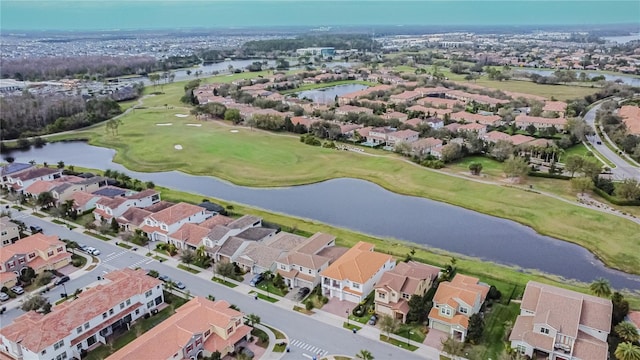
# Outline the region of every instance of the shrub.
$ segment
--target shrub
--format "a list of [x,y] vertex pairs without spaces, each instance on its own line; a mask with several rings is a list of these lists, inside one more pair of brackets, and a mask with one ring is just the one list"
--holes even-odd
[[81,259],[73,259],[72,261],[72,265],[75,267],[79,267],[82,266],[83,262]]
[[166,244],[164,243],[160,243],[156,245],[156,249],[159,250],[166,250]]
[[321,300],[323,304],[327,304],[329,300],[328,297],[324,296],[321,298]]
[[305,306],[306,310],[310,311],[311,310],[314,308],[314,305],[312,301],[307,301],[305,304]]
[[444,162],[440,160],[425,160],[420,163],[421,165],[429,168],[438,169],[444,168],[445,166]]
[[51,273],[47,272],[44,272],[38,276],[36,280],[36,284],[39,286],[43,286],[51,282],[52,278],[53,277]]

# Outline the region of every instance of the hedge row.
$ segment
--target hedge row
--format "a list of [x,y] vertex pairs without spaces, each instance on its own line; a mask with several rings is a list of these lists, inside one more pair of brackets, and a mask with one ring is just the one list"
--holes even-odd
[[640,206],[640,200],[621,200],[608,194],[604,191],[603,190],[598,188],[594,188],[593,190],[594,192],[613,204],[621,206]]

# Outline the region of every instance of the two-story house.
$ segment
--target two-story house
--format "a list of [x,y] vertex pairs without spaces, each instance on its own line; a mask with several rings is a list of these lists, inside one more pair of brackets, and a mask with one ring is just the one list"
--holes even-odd
[[467,333],[470,317],[479,312],[486,298],[490,287],[486,284],[480,283],[478,278],[459,274],[456,274],[451,281],[445,281],[440,283],[433,299],[433,306],[428,316],[430,328],[446,332],[458,340],[464,342]]
[[430,265],[419,263],[414,261],[398,263],[395,268],[384,273],[375,287],[375,311],[379,314],[386,314],[405,323],[409,310],[409,301],[413,295],[423,296],[436,280],[440,273],[440,269]]
[[21,192],[35,182],[39,180],[50,181],[60,178],[62,175],[62,169],[44,167],[40,168],[31,167],[26,170],[7,175],[6,178],[5,186],[17,192]]
[[10,220],[12,219],[7,216],[2,216],[0,219],[0,248],[14,243],[20,239],[20,230],[19,225],[15,223]]
[[401,131],[392,132],[387,134],[387,146],[394,146],[400,143],[406,143],[410,144],[418,140],[419,136],[418,132],[410,129],[400,130]]
[[368,131],[367,135],[361,135],[365,137],[368,143],[377,145],[380,144],[387,144],[388,135],[396,131],[392,128],[384,127],[376,127],[378,128],[373,128]]
[[17,276],[28,267],[32,268],[37,274],[41,273],[45,270],[56,270],[68,265],[71,261],[71,254],[67,252],[65,243],[59,240],[57,236],[47,236],[41,233],[37,233],[1,248],[0,255],[0,281],[6,286],[15,281]]
[[121,217],[130,207],[145,208],[157,203],[160,201],[160,195],[156,190],[148,189],[137,193],[134,193],[124,197],[118,196],[112,198],[108,197],[104,197],[96,202],[96,208],[94,211],[94,216],[96,220],[103,221],[111,221],[111,219]]
[[243,323],[243,314],[231,308],[229,303],[223,300],[211,301],[202,297],[195,297],[176,310],[175,314],[113,354],[109,356],[106,360],[152,359],[159,360],[196,359],[209,356],[216,351],[223,357],[230,353],[237,351],[239,345],[250,337],[251,328]]
[[59,360],[84,357],[87,351],[107,342],[111,334],[128,330],[133,322],[151,312],[164,302],[162,282],[145,274],[144,270],[133,270],[126,268],[106,274],[100,284],[79,294],[77,299],[54,306],[50,313],[44,314],[32,311],[18,317],[10,324],[4,324],[0,331],[0,353],[13,359],[48,360],[54,359]]
[[380,279],[384,272],[391,270],[395,267],[395,261],[392,256],[374,251],[374,245],[366,242],[358,242],[329,266],[321,272],[323,293],[329,297],[335,297],[339,299],[357,303],[361,302],[373,289],[375,285]]
[[8,177],[12,175],[17,175],[17,174],[25,171],[34,167],[33,165],[26,163],[21,163],[13,162],[0,167],[0,185],[5,186],[8,181]]
[[336,237],[332,235],[323,233],[316,233],[299,246],[288,253],[282,254],[276,262],[277,272],[282,276],[286,283],[290,288],[299,287],[306,287],[313,289],[320,281],[320,273],[329,266],[334,259],[328,256],[324,256],[320,254],[324,248],[335,246]]
[[563,130],[567,122],[566,118],[550,118],[531,116],[522,114],[515,117],[515,124],[518,129],[523,129],[523,130],[532,125],[538,130],[554,127],[559,130]]
[[511,347],[517,350],[520,354],[537,359],[561,360],[608,360],[608,351],[607,338],[611,329],[611,322],[613,306],[610,300],[531,281],[526,286],[521,305],[521,313],[517,318],[510,335]]
[[99,176],[94,176],[92,177],[72,182],[65,182],[58,185],[51,189],[51,192],[57,203],[60,204],[72,198],[73,194],[80,192],[90,193],[98,190],[98,189],[107,185],[107,179]]
[[145,218],[144,224],[140,229],[145,232],[151,241],[169,241],[168,234],[175,232],[185,223],[199,223],[212,216],[202,207],[182,202],[180,202]]
[[235,236],[250,228],[258,227],[262,225],[262,219],[258,217],[249,215],[245,215],[237,219],[225,224],[218,224],[212,228],[212,230],[203,239],[203,244],[207,249],[207,253],[215,259],[217,257],[216,253],[220,248],[230,237]]
[[411,143],[412,153],[417,156],[431,155],[437,158],[441,158],[441,152],[443,145],[443,141],[432,137],[427,138],[423,138],[419,140]]

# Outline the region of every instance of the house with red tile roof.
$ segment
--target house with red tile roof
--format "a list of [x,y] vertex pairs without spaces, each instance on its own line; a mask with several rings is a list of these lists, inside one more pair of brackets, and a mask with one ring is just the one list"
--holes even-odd
[[405,91],[399,94],[395,94],[390,96],[389,100],[394,103],[405,103],[417,100],[423,96],[420,92],[414,91]]
[[14,243],[20,239],[20,229],[19,225],[12,221],[10,217],[6,216],[2,216],[0,219],[0,227],[2,230],[0,237],[0,248]]
[[438,107],[452,108],[456,105],[462,105],[462,102],[455,99],[449,99],[437,97],[427,97],[417,100],[417,103],[427,107],[435,107],[440,108]]
[[495,143],[500,140],[510,141],[511,136],[508,134],[495,130],[492,131],[487,133],[486,133],[483,138],[488,142],[493,143]]
[[349,105],[343,105],[335,109],[335,114],[343,116],[352,113],[358,114],[362,113],[369,114],[373,114],[373,110],[369,108],[357,106]]
[[480,283],[478,278],[473,277],[460,274],[456,274],[451,281],[444,281],[440,283],[433,299],[433,306],[428,315],[429,321],[429,327],[435,329],[446,332],[459,341],[464,342],[469,324],[469,318],[474,314],[478,313],[487,296],[490,287],[486,284]]
[[374,251],[374,245],[364,242],[358,242],[328,267],[321,272],[321,281],[323,294],[328,297],[333,297],[355,303],[359,303],[373,290],[374,286],[378,283],[384,272],[391,270],[395,267],[396,263],[392,256]]
[[568,104],[566,102],[558,101],[546,101],[542,110],[545,111],[556,113],[559,117],[564,117],[565,115]]
[[8,175],[16,175],[20,173],[24,172],[34,167],[34,166],[28,163],[24,163],[12,162],[14,163],[9,163],[1,167],[0,168],[0,185],[5,187],[5,184],[8,180]]
[[117,332],[126,331],[133,322],[151,312],[164,302],[162,282],[145,274],[145,270],[133,270],[126,268],[105,275],[98,285],[80,293],[75,300],[67,301],[53,307],[51,312],[47,314],[31,311],[18,317],[9,324],[4,324],[0,330],[0,354],[13,359],[29,359],[40,360],[81,358],[81,352],[100,344],[106,344],[110,336]]
[[633,134],[640,135],[640,107],[637,106],[625,105],[618,110],[618,114],[622,119],[626,126],[628,133]]
[[523,130],[532,124],[537,130],[544,129],[554,127],[559,130],[562,130],[566,124],[567,120],[564,118],[550,118],[531,116],[521,114],[516,117],[515,122],[516,127]]
[[342,135],[346,137],[351,137],[353,136],[355,131],[359,129],[363,128],[363,126],[359,124],[341,123],[339,123],[340,130]]
[[94,218],[99,221],[111,221],[111,219],[119,217],[124,214],[126,210],[132,207],[145,208],[157,203],[160,201],[160,195],[158,191],[151,189],[147,189],[140,192],[131,194],[124,197],[119,197],[119,196],[111,198],[104,196],[96,202],[96,208],[94,211]]
[[387,144],[388,134],[395,132],[395,130],[391,128],[387,127],[376,127],[378,128],[373,128],[368,131],[368,133],[365,137],[367,142],[373,144]]
[[393,132],[387,134],[387,141],[386,139],[387,146],[394,146],[397,144],[402,142],[410,144],[418,140],[419,136],[419,132],[409,129],[404,129],[406,130],[401,130]]
[[487,128],[486,125],[484,125],[477,123],[472,123],[468,124],[465,124],[461,125],[457,128],[457,132],[474,132],[478,134],[478,136],[483,137],[486,132]]
[[408,108],[406,109],[409,111],[420,112],[428,116],[439,117],[452,113],[452,110],[447,108],[443,109],[440,108],[426,107],[422,105],[415,105]]
[[309,129],[312,124],[317,122],[322,121],[322,119],[309,117],[305,116],[293,116],[295,117],[291,117],[291,122],[295,125],[302,125]]
[[395,268],[384,273],[375,287],[375,312],[379,314],[385,314],[399,320],[404,323],[409,309],[409,301],[414,295],[423,296],[433,285],[440,273],[441,269],[433,266],[413,261],[398,263]]
[[184,223],[179,229],[174,232],[169,234],[169,242],[174,244],[179,249],[189,249],[194,250],[198,248],[202,243],[203,238],[217,225],[210,227],[204,226],[200,224],[190,223]]
[[25,268],[30,267],[38,274],[46,270],[56,270],[68,265],[71,261],[71,254],[67,252],[65,243],[59,240],[57,236],[47,236],[41,233],[37,233],[12,244],[2,247],[2,251],[0,251],[0,281],[4,284],[11,282],[15,282],[16,276],[20,275]]
[[101,196],[96,195],[86,192],[80,191],[72,194],[68,200],[73,200],[73,209],[79,214],[90,210],[95,208],[97,201],[101,199]]
[[62,169],[43,167],[40,168],[33,167],[11,174],[6,175],[6,179],[4,182],[5,187],[13,189],[14,191],[21,192],[37,181],[52,181],[61,177],[62,177]]
[[408,115],[404,113],[395,111],[391,111],[393,112],[388,112],[381,115],[382,118],[388,120],[394,119],[398,119],[401,122],[405,121],[408,119]]
[[312,289],[320,282],[320,272],[327,268],[335,259],[320,254],[323,249],[335,246],[336,237],[332,235],[323,233],[316,233],[307,239],[294,249],[281,255],[276,262],[276,271],[284,278],[285,282],[290,288],[301,287],[307,287]]
[[420,118],[413,118],[404,122],[404,124],[408,125],[415,129],[420,125],[424,123],[424,120]]
[[449,118],[454,121],[460,122],[475,123],[481,124],[487,126],[498,126],[503,118],[497,115],[487,115],[475,114],[462,111],[461,112],[451,113]]
[[144,223],[140,229],[147,234],[150,240],[155,241],[169,241],[168,234],[175,232],[185,223],[200,223],[212,216],[203,207],[181,202],[146,217]]
[[244,314],[231,308],[229,303],[223,300],[213,301],[197,296],[176,310],[173,315],[108,357],[107,360],[151,359],[193,359],[211,356],[212,353],[217,352],[224,358],[230,353],[239,351],[239,347],[249,339],[252,328],[243,323]]
[[443,146],[443,141],[436,138],[430,137],[428,138],[423,138],[411,143],[412,150],[414,155],[419,156],[431,155],[437,158],[441,158],[441,150]]
[[610,300],[580,293],[540,283],[529,281],[526,286],[520,307],[521,311],[514,324],[509,338],[512,348],[523,355],[540,359],[593,360],[608,360],[608,350],[607,337],[610,332],[613,306]]

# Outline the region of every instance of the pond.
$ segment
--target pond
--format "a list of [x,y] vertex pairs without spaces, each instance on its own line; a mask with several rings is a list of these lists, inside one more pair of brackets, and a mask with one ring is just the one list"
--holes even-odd
[[396,194],[370,182],[346,178],[336,179],[310,185],[282,188],[253,188],[237,186],[212,177],[188,175],[177,171],[154,173],[142,173],[128,170],[121,165],[112,162],[115,150],[92,146],[82,142],[51,143],[42,148],[10,153],[19,162],[33,161],[54,164],[61,160],[68,165],[123,171],[132,177],[145,181],[152,181],[159,185],[202,195],[245,204],[271,211],[303,218],[307,218],[373,235],[380,238],[394,238],[508,265],[514,265],[524,269],[536,269],[567,278],[590,282],[598,277],[607,277],[615,288],[640,289],[640,277],[609,269],[582,247],[538,234],[530,228],[514,222],[423,198]]
[[335,97],[354,92],[362,90],[367,88],[368,86],[360,84],[346,84],[344,85],[338,85],[319,89],[303,91],[297,93],[299,99],[301,99],[306,97],[317,103],[327,104],[335,102]]
[[[640,86],[640,77],[636,77],[628,75],[620,74],[615,74],[603,73],[595,71],[584,71],[590,79],[600,75],[604,76],[606,81],[620,81],[627,85],[636,86]],[[539,69],[518,69],[514,71],[521,72],[525,72],[545,76],[549,76],[553,74],[555,70]],[[576,74],[579,75],[582,70],[575,70]]]

